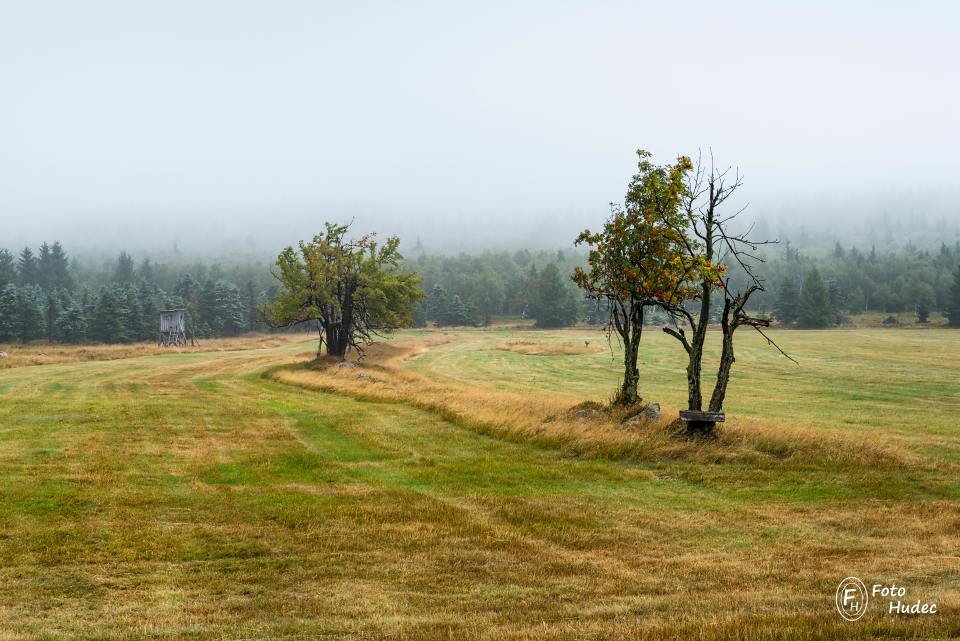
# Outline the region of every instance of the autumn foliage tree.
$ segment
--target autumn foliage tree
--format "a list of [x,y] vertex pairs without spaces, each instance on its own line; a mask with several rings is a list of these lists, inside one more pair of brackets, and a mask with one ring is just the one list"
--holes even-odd
[[326,223],[326,230],[308,242],[301,241],[297,249],[289,246],[279,254],[273,274],[280,281],[282,289],[273,302],[263,308],[265,318],[273,327],[286,327],[312,320],[317,321],[320,335],[320,351],[325,343],[328,356],[344,358],[349,348],[362,353],[365,345],[383,332],[409,325],[415,304],[423,295],[418,286],[420,277],[403,269],[401,265],[402,257],[398,250],[399,238],[390,236],[382,245],[377,243],[372,233],[353,240],[347,237],[350,225]]
[[691,241],[684,236],[685,220],[682,208],[686,191],[687,175],[693,168],[690,158],[681,155],[674,164],[660,166],[653,163],[649,152],[638,150],[638,170],[631,180],[623,205],[611,204],[611,214],[600,232],[582,231],[575,243],[589,246],[587,269],[577,267],[572,278],[599,307],[604,301],[609,312],[607,332],[616,334],[624,347],[624,372],[621,387],[615,398],[616,403],[629,405],[639,402],[639,384],[638,351],[642,334],[645,308],[665,300],[681,301],[697,293],[693,287],[696,277],[710,274],[709,265],[695,252],[684,251]]

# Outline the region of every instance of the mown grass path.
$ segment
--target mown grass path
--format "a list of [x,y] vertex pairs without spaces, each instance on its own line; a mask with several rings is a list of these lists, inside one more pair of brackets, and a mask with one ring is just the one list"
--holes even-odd
[[[947,637],[957,634],[960,509],[941,477],[913,479],[910,501],[898,501],[884,493],[861,502],[832,493],[764,497],[737,487],[747,478],[732,470],[688,470],[564,458],[555,451],[493,440],[406,405],[360,401],[266,381],[261,371],[312,349],[313,345],[291,345],[262,350],[187,354],[8,369],[0,374],[0,639],[276,638],[517,639],[546,638],[862,638],[873,635]],[[833,610],[833,591],[841,577],[859,572],[903,583],[941,600],[940,617],[900,620],[873,613],[857,624],[844,623]]]

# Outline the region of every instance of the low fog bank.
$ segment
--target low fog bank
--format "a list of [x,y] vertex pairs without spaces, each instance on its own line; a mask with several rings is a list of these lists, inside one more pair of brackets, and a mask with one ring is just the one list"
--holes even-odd
[[[71,248],[71,254],[78,257],[114,256],[122,250],[141,256],[166,259],[241,256],[256,259],[271,259],[282,247],[312,236],[322,229],[324,221],[353,222],[356,233],[376,232],[379,236],[400,235],[404,252],[443,254],[569,248],[580,230],[600,227],[609,209],[601,202],[596,208],[556,212],[476,213],[457,212],[455,208],[442,212],[386,215],[355,208],[323,208],[280,211],[266,207],[257,210],[205,213],[152,213],[148,215],[104,216],[78,216],[52,224],[10,216],[0,231],[0,246],[12,250],[58,240]],[[945,193],[918,196],[910,194],[856,198],[797,198],[773,204],[769,199],[735,204],[749,206],[740,217],[741,226],[754,225],[752,235],[758,239],[774,239],[811,250],[831,248],[838,242],[845,246],[892,251],[908,246],[931,247],[960,242],[960,200]]]

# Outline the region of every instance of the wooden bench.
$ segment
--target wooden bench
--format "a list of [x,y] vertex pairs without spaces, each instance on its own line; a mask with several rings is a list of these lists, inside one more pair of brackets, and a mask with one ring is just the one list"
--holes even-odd
[[690,422],[699,423],[713,423],[724,422],[725,416],[723,412],[711,412],[688,410],[680,410],[679,415],[680,420],[690,423]]

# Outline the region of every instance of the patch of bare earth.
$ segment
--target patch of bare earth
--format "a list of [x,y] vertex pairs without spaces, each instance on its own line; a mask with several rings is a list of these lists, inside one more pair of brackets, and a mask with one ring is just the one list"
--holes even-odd
[[507,351],[520,354],[535,356],[568,355],[577,355],[597,353],[603,351],[603,346],[585,341],[581,344],[573,343],[539,343],[528,341],[512,341],[497,346],[498,350]]

